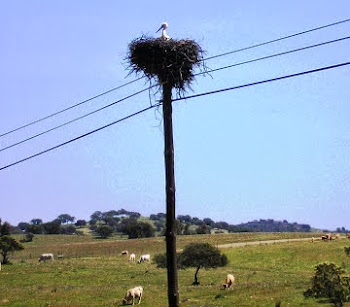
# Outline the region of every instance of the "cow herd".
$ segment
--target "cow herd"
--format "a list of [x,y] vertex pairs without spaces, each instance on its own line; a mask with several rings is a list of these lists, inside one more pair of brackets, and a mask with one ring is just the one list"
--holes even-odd
[[[143,293],[143,287],[141,286],[136,286],[138,287],[128,289],[122,302],[124,304],[123,305],[131,301],[131,303],[133,306],[138,298],[138,304],[140,304]],[[227,274],[225,281],[223,285],[223,290],[233,288],[235,277],[231,274]],[[127,256],[130,263],[131,262],[135,262],[136,256],[134,253],[130,253],[126,250],[121,251],[121,256]],[[150,254],[142,254],[137,262],[138,263],[147,262],[145,261],[150,262]]]
[[[133,288],[128,289],[123,300],[123,305],[131,301],[131,304],[134,305],[137,298],[140,305],[143,294],[143,286],[138,286]],[[225,281],[223,285],[223,289],[229,289],[233,287],[235,281],[235,277],[231,274],[227,274]],[[51,253],[45,253],[40,255],[38,259],[39,262],[44,262],[48,260],[53,261],[55,256]],[[127,256],[129,262],[136,262],[136,257],[135,253],[130,253],[126,250],[123,250],[121,253],[122,256]],[[335,235],[329,234],[320,236],[322,241],[328,241],[341,238],[339,234]],[[150,254],[142,254],[139,258],[137,262],[139,264],[145,262],[150,262],[151,258]],[[346,238],[350,239],[350,234],[346,234]],[[314,242],[316,238],[312,237],[312,242]],[[59,255],[58,258],[63,258],[63,255]]]

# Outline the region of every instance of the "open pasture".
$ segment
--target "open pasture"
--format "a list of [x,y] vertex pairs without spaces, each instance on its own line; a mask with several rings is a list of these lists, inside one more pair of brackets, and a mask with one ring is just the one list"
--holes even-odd
[[[124,237],[117,236],[106,239],[98,239],[90,235],[77,236],[57,235],[35,235],[33,242],[25,243],[23,251],[15,253],[13,259],[19,261],[24,260],[37,259],[40,254],[50,252],[56,254],[62,254],[69,258],[108,256],[112,256],[117,254],[124,250],[132,251],[138,254],[145,253],[160,253],[165,250],[165,237],[159,237],[140,239],[125,240]],[[207,242],[215,246],[223,244],[245,242],[286,239],[292,239],[319,236],[319,234],[305,233],[256,233],[248,232],[246,233],[214,234],[210,235],[177,236],[177,249],[182,249],[187,245],[191,243],[202,243]],[[23,236],[18,235],[13,236],[19,241]]]
[[[116,241],[101,241],[92,239],[88,242],[62,243],[56,238],[57,246],[63,248],[64,244],[71,244],[70,256],[50,262],[38,264],[37,257],[40,252],[53,252],[54,240],[50,242],[46,236],[46,245],[38,239],[31,244],[32,259],[28,259],[28,244],[25,250],[16,254],[12,265],[4,266],[0,274],[0,305],[7,306],[119,306],[128,288],[139,285],[144,286],[144,297],[140,306],[163,307],[167,305],[166,270],[157,268],[153,263],[136,264],[127,262],[127,257],[118,254],[123,248],[140,255],[141,251],[153,253],[165,251],[164,238]],[[273,306],[280,301],[283,306],[332,306],[323,300],[321,305],[315,299],[304,299],[303,292],[308,288],[314,265],[326,261],[333,262],[350,272],[350,259],[345,254],[343,248],[350,245],[349,240],[342,240],[324,242],[318,241],[314,243],[310,241],[265,245],[248,246],[223,250],[230,262],[226,267],[208,270],[200,269],[199,274],[200,286],[192,286],[195,269],[179,270],[179,293],[181,306]],[[233,290],[224,291],[220,289],[228,272],[236,276],[236,284]],[[190,241],[199,237],[203,240],[212,236],[185,237]],[[179,249],[187,244],[181,236]],[[271,237],[265,236],[261,240],[271,239]],[[216,244],[230,243],[225,240]]]

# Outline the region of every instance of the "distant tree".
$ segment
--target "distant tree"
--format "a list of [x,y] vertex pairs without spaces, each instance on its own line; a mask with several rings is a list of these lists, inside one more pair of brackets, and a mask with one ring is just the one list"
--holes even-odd
[[130,215],[128,214],[129,212],[124,209],[121,209],[117,211],[117,214],[120,215]]
[[193,285],[199,285],[198,278],[198,273],[201,268],[215,268],[225,266],[228,262],[226,255],[220,253],[220,251],[215,247],[207,243],[192,243],[184,248],[183,252],[180,254],[180,258],[179,260],[180,264],[184,267],[194,267],[196,268]]
[[178,219],[183,223],[189,223],[193,220],[192,219],[190,215],[178,215],[177,218]]
[[81,227],[86,226],[87,222],[84,220],[77,220],[75,224],[77,227]]
[[141,214],[137,212],[131,212],[129,216],[130,218],[137,219],[141,217]]
[[175,222],[175,226],[176,234],[178,235],[182,235],[184,230],[185,226],[179,219],[176,219]]
[[0,221],[0,236],[9,235],[10,235],[11,231],[11,225],[7,222],[2,223],[1,218]]
[[166,214],[162,213],[157,213],[159,214],[151,214],[150,217],[151,220],[157,221],[161,220],[166,219]]
[[31,224],[25,222],[21,222],[19,223],[18,223],[17,227],[23,231],[26,231],[28,226]]
[[61,234],[70,235],[72,235],[76,233],[76,227],[74,225],[70,224],[70,225],[61,226],[60,231]]
[[44,222],[40,219],[38,218],[34,219],[33,219],[29,222],[33,225],[40,225]]
[[204,218],[203,221],[206,225],[213,227],[215,223],[212,219],[208,218]]
[[49,222],[42,225],[46,234],[60,234],[61,232],[61,226],[59,221],[51,221],[53,222]]
[[216,222],[214,225],[214,227],[221,229],[225,229],[228,230],[229,226],[230,225],[226,222],[220,221],[221,222]]
[[58,216],[57,219],[62,224],[64,224],[73,223],[75,219],[75,217],[68,214],[62,214]]
[[10,236],[8,235],[3,235],[1,236],[0,237],[0,253],[2,257],[1,263],[4,264],[8,264],[10,263],[9,258],[9,253],[13,253],[15,251],[22,250],[23,248],[23,246]]
[[342,228],[338,227],[336,230],[337,233],[349,233],[350,231],[344,227],[340,227]]
[[333,263],[323,263],[315,266],[315,275],[311,281],[312,285],[309,289],[304,292],[304,297],[312,297],[319,298],[324,297],[329,298],[332,303],[336,306],[343,306],[344,302],[350,301],[350,280],[348,276],[344,276],[345,271]]
[[188,223],[186,223],[184,227],[184,229],[183,234],[186,235],[191,235],[191,232],[189,226],[190,228],[190,224]]
[[100,211],[95,211],[90,217],[90,222],[88,223],[92,224],[96,224],[96,222],[102,220],[103,216],[103,213]]
[[29,224],[27,227],[26,232],[36,234],[43,234],[44,232],[44,228],[42,224],[39,225],[35,224]]
[[154,226],[155,226],[157,231],[160,232],[164,230],[165,228],[165,223],[163,221],[157,220],[154,222]]
[[164,213],[158,213],[157,216],[159,220],[164,219],[166,219],[166,214]]
[[123,232],[129,236],[129,239],[135,238],[139,238],[154,237],[155,230],[154,229],[151,224],[150,224],[146,222],[139,222],[135,220],[131,219],[129,220],[132,220],[128,223],[126,225]]
[[204,223],[203,224],[197,227],[196,232],[198,234],[210,234],[210,230],[209,226]]
[[113,228],[111,226],[107,225],[101,225],[97,227],[95,231],[100,237],[105,239],[106,238],[110,237],[113,233]]
[[34,237],[34,234],[32,233],[27,233],[23,236],[25,237],[19,241],[22,243],[32,242]]
[[102,215],[102,219],[105,223],[106,224],[110,226],[115,228],[118,223],[120,220],[120,218],[118,216],[118,212],[114,210],[109,210],[111,211],[103,212]]
[[200,219],[196,217],[195,218],[194,216],[190,222],[195,225],[199,225],[203,224],[203,221]]

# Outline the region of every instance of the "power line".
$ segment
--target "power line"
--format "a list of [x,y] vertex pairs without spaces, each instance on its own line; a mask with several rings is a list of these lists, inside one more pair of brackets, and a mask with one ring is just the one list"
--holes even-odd
[[307,46],[296,49],[291,50],[266,56],[250,60],[245,61],[230,65],[209,70],[208,71],[199,73],[202,74],[214,72],[225,69],[230,68],[237,66],[254,62],[271,58],[288,54],[305,50],[322,46],[350,39],[350,36],[346,36],[348,37],[344,37],[337,39],[333,40],[324,42],[317,44]]
[[10,167],[28,160],[36,157],[51,151],[59,148],[73,142],[106,128],[130,118],[140,114],[153,108],[157,107],[161,105],[161,103],[159,103],[143,109],[139,111],[115,121],[106,125],[84,134],[65,142],[45,150],[15,162],[0,168],[0,171]]
[[33,139],[50,132],[67,125],[79,120],[96,113],[114,105],[118,104],[118,103],[137,95],[152,88],[154,86],[151,86],[151,87],[143,89],[139,91],[125,97],[107,105],[101,108],[97,109],[82,116],[78,117],[74,119],[52,128],[44,131],[35,135],[18,142],[10,145],[6,147],[0,149],[0,152],[4,151],[11,148],[26,142]]
[[67,111],[74,108],[78,106],[86,103],[92,100],[105,95],[111,92],[131,84],[142,79],[144,77],[140,77],[140,78],[134,80],[113,88],[97,95],[75,104],[71,106],[51,114],[38,119],[23,125],[11,130],[4,133],[0,134],[0,138],[4,136],[9,134],[27,127],[47,119]]
[[[312,45],[296,49],[274,54],[254,59],[245,61],[222,67],[221,67],[196,74],[195,76],[207,73],[215,72],[221,70],[230,68],[246,64],[275,57],[284,55],[309,49],[345,40],[350,39],[350,36],[345,37]],[[0,149],[0,152],[4,151],[11,148],[24,143],[35,138],[50,132],[67,125],[79,120],[96,113],[127,99],[137,95],[145,91],[150,89],[155,86],[151,86],[151,87],[144,89],[123,98],[110,104],[96,110],[74,119],[52,128],[25,139],[23,140]]]
[[[186,99],[190,99],[199,97],[218,93],[226,91],[234,90],[266,83],[273,82],[281,80],[318,72],[350,65],[350,62],[345,62],[343,63],[337,64],[316,69],[305,71],[298,73],[283,76],[265,80],[255,82],[232,87],[217,90],[198,94],[180,98],[174,99],[172,101],[177,101]],[[0,168],[0,171],[28,160],[61,147],[85,137],[99,131],[118,123],[142,113],[156,107],[158,107],[163,103],[159,103],[143,109],[130,115],[101,127],[65,142],[30,156],[7,165]]]
[[193,95],[179,98],[173,99],[173,101],[177,101],[186,99],[190,99],[199,97],[218,93],[232,90],[236,90],[242,88],[253,86],[266,83],[295,77],[308,74],[322,71],[340,67],[350,65],[350,62],[344,62],[346,63],[342,63],[330,66],[320,68],[312,70],[302,72],[284,76],[274,78],[255,82],[237,86],[221,89],[203,93]]
[[[323,29],[329,27],[348,22],[350,21],[350,19],[346,19],[341,21],[340,21],[307,30],[290,35],[282,37],[276,39],[261,43],[238,49],[224,53],[216,55],[203,59],[203,60],[209,60],[220,57],[239,52],[251,49],[283,40],[304,34]],[[42,121],[74,108],[87,102],[102,96],[106,94],[131,84],[144,78],[145,77],[141,77],[137,79],[129,82],[128,82],[117,87],[113,88],[95,96],[94,96],[76,104],[62,110],[36,120],[11,130],[5,133],[0,134],[0,138],[4,136],[24,128]]]
[[350,19],[346,19],[344,20],[325,25],[314,28],[300,32],[286,36],[276,39],[261,43],[252,45],[247,47],[245,47],[231,51],[216,55],[203,59],[205,60],[209,60],[220,57],[239,52],[251,49],[269,44],[283,40],[290,38],[308,33],[322,29],[340,24],[345,23],[350,21]]

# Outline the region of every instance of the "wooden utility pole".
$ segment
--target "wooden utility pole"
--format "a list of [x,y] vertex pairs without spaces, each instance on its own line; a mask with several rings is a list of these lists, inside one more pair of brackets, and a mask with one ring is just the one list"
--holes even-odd
[[166,185],[166,240],[167,262],[168,293],[168,302],[170,307],[179,307],[178,285],[177,268],[176,245],[175,213],[175,187],[174,164],[174,150],[173,139],[172,116],[172,87],[167,83],[163,85],[163,111],[164,133],[164,151],[165,163]]

